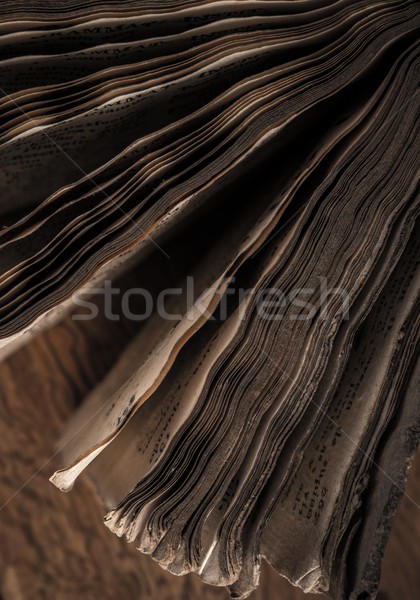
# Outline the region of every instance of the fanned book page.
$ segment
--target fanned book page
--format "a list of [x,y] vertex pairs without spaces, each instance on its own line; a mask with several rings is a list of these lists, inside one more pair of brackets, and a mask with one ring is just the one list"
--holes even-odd
[[420,436],[420,366],[418,361],[420,321],[420,143],[420,4],[415,0],[107,0],[4,0],[0,6],[0,351],[2,359],[63,318],[78,320],[81,328],[97,318],[102,329],[123,317],[132,329],[112,366],[67,422],[56,444],[62,467],[50,476],[57,488],[69,494],[82,472],[90,477],[103,504],[104,525],[175,575],[197,574],[207,585],[227,587],[232,598],[246,599],[258,585],[263,560],[305,592],[324,593],[333,600],[364,600],[376,596],[383,552]]

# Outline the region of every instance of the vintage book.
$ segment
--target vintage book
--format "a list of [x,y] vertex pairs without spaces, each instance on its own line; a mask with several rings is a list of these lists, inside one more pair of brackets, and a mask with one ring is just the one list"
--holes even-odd
[[[197,574],[206,584],[227,587],[233,598],[246,598],[258,585],[263,559],[302,590],[353,600],[375,597],[385,544],[420,435],[419,366],[420,248],[419,141],[420,5],[414,0],[354,0],[72,1],[5,0],[0,7],[0,181],[2,226],[0,233],[0,354],[5,359],[37,334],[66,318],[85,324],[98,318],[103,329],[122,316],[135,324],[131,335],[102,379],[67,422],[56,444],[62,466],[50,478],[59,489],[69,493],[82,471],[91,478],[103,502],[105,526],[175,575]],[[131,286],[122,289],[119,282],[126,277]]]

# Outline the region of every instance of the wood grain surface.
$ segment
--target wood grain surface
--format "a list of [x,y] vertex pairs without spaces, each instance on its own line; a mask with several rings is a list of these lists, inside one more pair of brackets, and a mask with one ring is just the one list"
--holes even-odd
[[[35,338],[0,365],[0,445],[1,483],[0,494],[0,600],[126,600],[143,599],[164,600],[200,600],[227,599],[227,593],[224,589],[205,586],[196,576],[176,577],[165,572],[147,556],[142,555],[132,546],[114,536],[102,523],[103,509],[89,480],[82,476],[70,494],[59,492],[47,479],[58,465],[54,445],[61,427],[72,411],[108,369],[134,332],[133,325],[123,321],[104,324],[99,318],[91,322],[75,321],[68,317],[62,323]],[[379,596],[380,600],[414,600],[420,596],[420,511],[414,502],[420,505],[420,453],[412,468],[406,492],[395,519],[392,534],[384,557]],[[269,567],[265,565],[259,590],[253,594],[254,600],[296,600],[322,597],[305,595],[281,578]]]

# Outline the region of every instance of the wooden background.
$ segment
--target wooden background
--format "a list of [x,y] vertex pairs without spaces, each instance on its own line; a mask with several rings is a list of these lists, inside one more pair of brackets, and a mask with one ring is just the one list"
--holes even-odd
[[[102,523],[103,510],[88,479],[82,476],[70,494],[59,492],[47,479],[58,465],[54,454],[54,443],[65,420],[87,393],[104,374],[134,333],[134,327],[126,321],[103,323],[98,319],[92,322],[74,321],[69,317],[57,326],[35,338],[0,365],[0,461],[1,465],[0,512],[0,600],[126,600],[143,599],[164,600],[206,600],[227,599],[227,592],[223,589],[206,586],[194,575],[179,578],[166,573],[158,565],[112,534]],[[420,511],[405,495],[398,511],[384,558],[379,596],[380,600],[414,600],[420,596]],[[252,600],[296,600],[322,597],[303,594],[265,565],[260,586]],[[420,505],[420,453],[411,471],[406,494]]]

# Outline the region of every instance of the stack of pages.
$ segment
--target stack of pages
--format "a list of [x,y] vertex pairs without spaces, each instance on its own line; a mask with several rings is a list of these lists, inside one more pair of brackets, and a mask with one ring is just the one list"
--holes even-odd
[[84,300],[85,318],[94,317],[89,297],[96,289],[105,292],[116,276],[131,269],[138,278],[130,294],[144,297],[146,307],[136,334],[106,377],[78,409],[59,441],[63,465],[51,481],[66,492],[84,470],[94,480],[107,512],[104,524],[176,575],[195,572],[208,584],[228,587],[233,598],[245,598],[257,586],[262,558],[302,590],[327,593],[331,598],[365,599],[375,595],[383,550],[420,433],[418,345],[420,292],[419,147],[420,4],[415,0],[112,0],[4,0],[0,6],[0,181],[2,226],[0,233],[0,352],[3,357]]

